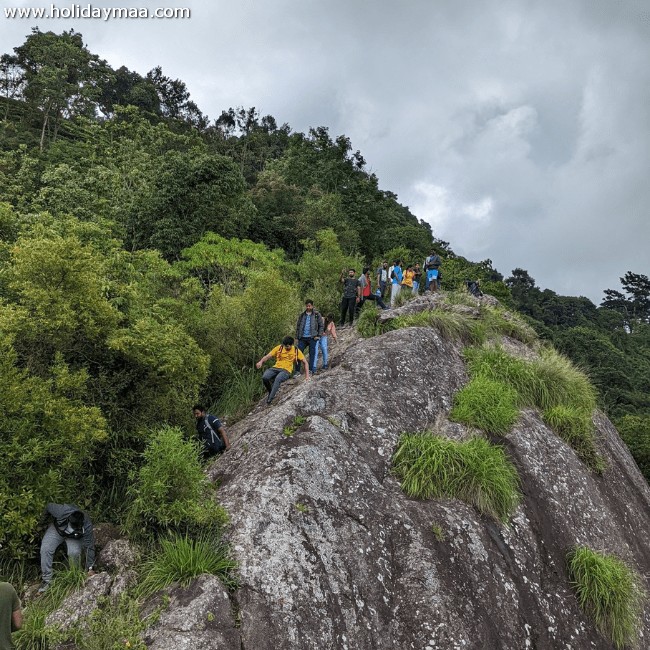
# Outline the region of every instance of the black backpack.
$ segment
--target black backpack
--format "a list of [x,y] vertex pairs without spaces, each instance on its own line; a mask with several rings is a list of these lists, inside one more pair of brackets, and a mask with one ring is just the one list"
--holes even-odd
[[204,424],[204,433],[206,429],[206,427],[209,432],[209,438],[207,439],[204,438],[204,442],[207,447],[217,452],[221,451],[225,448],[225,444],[219,435],[212,426],[209,421],[209,414],[206,414]]

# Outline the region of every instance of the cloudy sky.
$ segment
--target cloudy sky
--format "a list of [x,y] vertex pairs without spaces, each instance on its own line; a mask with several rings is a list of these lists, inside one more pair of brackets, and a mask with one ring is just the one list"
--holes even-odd
[[[299,131],[325,124],[333,135],[346,134],[378,176],[383,189],[391,190],[419,217],[430,223],[436,236],[450,242],[455,251],[475,261],[489,258],[505,276],[515,267],[526,268],[540,285],[568,295],[585,295],[599,303],[604,288],[616,288],[625,270],[650,275],[650,7],[645,0],[471,0],[115,0],[92,2],[95,7],[189,7],[193,15],[187,20],[9,20],[0,15],[0,38],[3,53],[20,44],[35,23],[43,30],[81,30],[90,49],[117,67],[124,65],[143,74],[161,64],[166,75],[183,79],[202,110],[215,119],[228,106],[252,106]],[[3,0],[3,7],[50,7],[50,0]],[[73,3],[54,0],[60,8]]]

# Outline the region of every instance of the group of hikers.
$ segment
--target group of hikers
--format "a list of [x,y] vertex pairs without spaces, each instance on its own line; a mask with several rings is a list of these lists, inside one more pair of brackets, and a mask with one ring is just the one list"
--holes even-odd
[[[262,380],[267,393],[266,404],[271,404],[283,382],[303,370],[306,382],[318,371],[318,359],[322,353],[322,371],[329,369],[329,340],[338,341],[334,314],[321,315],[315,308],[313,300],[308,299],[296,323],[295,337],[287,336],[255,365],[259,369],[272,358],[275,364],[264,371]],[[353,268],[341,272],[340,280],[343,290],[341,301],[340,327],[346,327],[346,319],[351,326],[365,301],[374,301],[380,309],[390,309],[384,302],[390,288],[389,302],[392,308],[403,289],[416,296],[424,286],[423,291],[437,291],[440,287],[440,258],[434,250],[425,260],[422,266],[418,263],[403,268],[402,261],[396,258],[391,266],[384,260],[375,273],[375,291],[369,267],[364,267],[359,278]],[[42,583],[38,593],[47,591],[53,574],[53,561],[56,550],[65,543],[70,562],[80,565],[82,551],[85,551],[85,568],[89,575],[94,574],[95,548],[93,528],[90,516],[75,505],[50,503],[46,508],[48,523],[40,548]],[[201,404],[196,404],[193,408],[197,434],[203,459],[222,453],[230,448],[230,442],[222,422]],[[11,647],[11,633],[22,626],[21,605],[15,590],[9,583],[0,582],[0,650]],[[309,363],[305,356],[304,351],[308,351]]]

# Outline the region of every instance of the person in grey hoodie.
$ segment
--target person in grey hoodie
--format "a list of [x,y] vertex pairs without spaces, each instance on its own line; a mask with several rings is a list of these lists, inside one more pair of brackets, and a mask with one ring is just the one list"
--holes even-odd
[[93,567],[95,559],[95,545],[93,527],[89,516],[74,505],[49,503],[46,508],[46,514],[51,519],[42,541],[40,552],[41,560],[42,584],[38,592],[43,593],[48,587],[53,575],[53,557],[58,547],[65,541],[69,560],[70,563],[80,564],[82,550],[86,550],[86,558],[85,567],[90,576],[94,574]]

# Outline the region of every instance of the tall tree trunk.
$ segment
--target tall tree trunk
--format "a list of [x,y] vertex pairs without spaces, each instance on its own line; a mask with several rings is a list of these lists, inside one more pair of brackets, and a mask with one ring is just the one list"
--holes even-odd
[[45,132],[48,121],[48,113],[46,112],[44,116],[43,124],[41,133],[40,144],[40,151],[42,152],[44,148],[44,146]]

